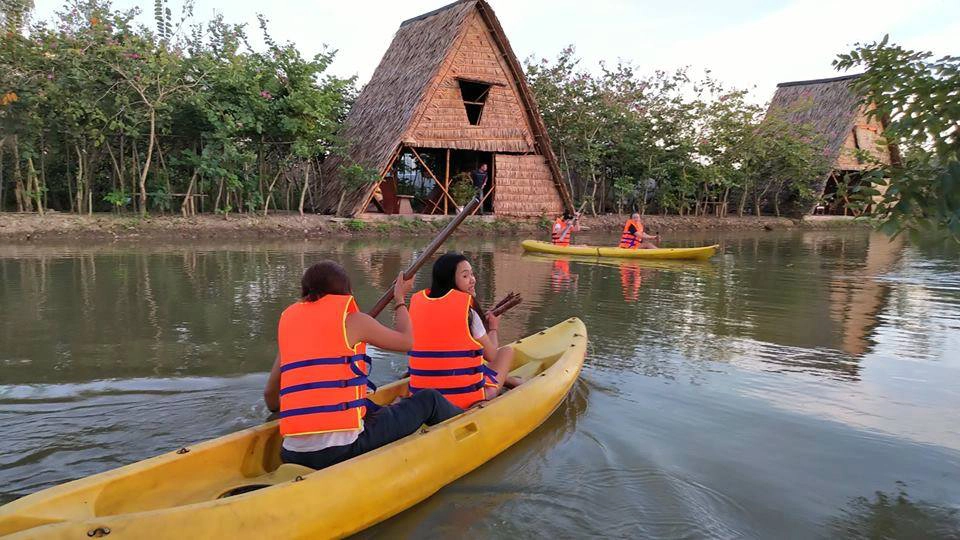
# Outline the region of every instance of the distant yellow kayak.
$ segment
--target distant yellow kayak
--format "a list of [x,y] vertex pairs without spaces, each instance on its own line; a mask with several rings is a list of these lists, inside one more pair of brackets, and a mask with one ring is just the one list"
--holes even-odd
[[525,251],[538,253],[561,254],[585,256],[648,259],[671,259],[704,260],[713,257],[720,245],[691,248],[626,249],[615,247],[602,247],[582,245],[557,246],[547,242],[532,240],[524,240],[521,245]]
[[[503,395],[461,415],[373,451],[319,471],[278,461],[281,439],[274,421],[177,451],[37,492],[0,507],[0,537],[22,539],[79,539],[101,537],[128,539],[243,538],[330,538],[350,535],[388,518],[424,500],[449,483],[470,472],[532,432],[557,409],[577,379],[583,363],[587,344],[586,328],[579,319],[573,318],[511,344],[516,354],[511,374],[527,381]],[[379,404],[389,403],[407,391],[407,378],[381,387],[371,398]]]

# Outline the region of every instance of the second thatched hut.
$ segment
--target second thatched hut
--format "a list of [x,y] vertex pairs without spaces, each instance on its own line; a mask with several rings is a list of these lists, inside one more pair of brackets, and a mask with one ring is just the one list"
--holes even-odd
[[781,114],[791,122],[809,124],[825,140],[824,153],[833,167],[826,176],[815,181],[814,189],[818,202],[809,212],[819,212],[846,214],[848,210],[844,187],[857,185],[863,172],[874,165],[870,160],[859,160],[858,154],[866,153],[881,164],[888,165],[900,159],[896,146],[886,144],[881,135],[884,129],[884,120],[869,114],[873,105],[864,105],[854,89],[853,84],[860,74],[830,78],[779,83],[766,114]]

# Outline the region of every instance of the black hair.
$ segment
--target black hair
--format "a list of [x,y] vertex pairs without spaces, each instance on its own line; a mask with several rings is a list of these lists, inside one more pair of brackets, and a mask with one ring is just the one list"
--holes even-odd
[[563,219],[565,220],[569,220],[573,218],[573,213],[572,215],[569,211],[565,211],[563,214]]
[[328,294],[341,295],[347,295],[352,294],[350,280],[342,266],[333,261],[325,260],[312,266],[305,271],[301,280],[301,300],[312,302],[317,300]]
[[439,298],[445,295],[451,290],[456,289],[456,270],[459,263],[468,260],[462,253],[451,251],[439,257],[435,262],[432,269],[432,279],[430,288],[429,297],[434,298]]

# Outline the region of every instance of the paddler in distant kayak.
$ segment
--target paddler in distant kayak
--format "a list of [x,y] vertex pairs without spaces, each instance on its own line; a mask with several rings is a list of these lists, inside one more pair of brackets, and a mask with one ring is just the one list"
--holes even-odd
[[414,343],[412,327],[405,297],[412,287],[412,280],[404,280],[402,272],[394,285],[394,330],[382,325],[375,319],[359,310],[352,295],[350,281],[343,268],[335,262],[325,261],[308,268],[301,279],[301,299],[284,310],[280,318],[278,332],[278,354],[264,391],[264,400],[271,411],[279,411],[279,428],[283,439],[280,458],[286,463],[294,463],[317,469],[332,465],[393,442],[417,431],[423,424],[434,425],[463,412],[435,390],[424,391],[386,407],[378,407],[366,398],[371,359],[366,354],[367,342],[383,350],[408,351]]
[[579,221],[580,213],[572,214],[567,210],[564,214],[556,219],[551,230],[551,240],[553,245],[566,246],[571,245],[572,232],[579,232],[580,228]]
[[431,287],[411,295],[410,313],[413,329],[413,345],[408,355],[410,381],[409,387],[414,396],[426,389],[436,389],[453,404],[464,409],[484,400],[496,397],[506,382],[513,359],[513,350],[510,346],[499,347],[499,317],[490,312],[485,314],[475,301],[476,279],[469,261],[462,253],[450,252],[438,258],[433,267]]
[[644,229],[639,213],[633,213],[624,226],[620,240],[619,247],[625,249],[658,249],[657,245],[653,243],[653,240],[660,241],[660,235],[651,235],[645,234]]

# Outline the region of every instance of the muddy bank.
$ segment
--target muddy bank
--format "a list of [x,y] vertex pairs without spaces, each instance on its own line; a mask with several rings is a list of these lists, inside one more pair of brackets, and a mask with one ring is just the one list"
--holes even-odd
[[[48,213],[42,217],[35,214],[0,213],[0,241],[6,242],[123,240],[228,239],[271,238],[303,238],[389,235],[430,235],[445,226],[451,217],[437,216],[414,216],[410,217],[370,215],[357,219],[337,218],[321,215],[276,214],[267,216],[236,215],[227,217],[209,215],[192,217],[170,216],[154,216],[143,218],[137,216],[106,214],[80,215],[60,213]],[[645,216],[644,222],[649,231],[709,230],[714,229],[744,230],[759,229],[783,229],[800,226],[815,227],[860,226],[863,222],[843,218],[833,219],[818,216],[798,221],[786,218],[766,217],[721,218],[678,216]],[[551,222],[542,218],[497,218],[490,216],[468,218],[457,234],[528,235],[546,230]],[[584,230],[619,231],[626,217],[614,215],[584,217],[582,223]]]

